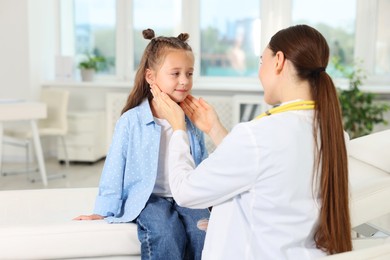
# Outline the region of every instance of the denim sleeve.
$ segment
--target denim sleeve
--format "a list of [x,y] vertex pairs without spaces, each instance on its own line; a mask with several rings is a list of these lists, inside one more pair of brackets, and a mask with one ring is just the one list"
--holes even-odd
[[189,131],[187,131],[189,135],[190,144],[191,148],[191,152],[194,159],[194,162],[196,166],[200,164],[202,161],[208,157],[208,154],[204,138],[204,133],[193,125],[190,121],[187,122],[189,122],[187,126],[189,129]]
[[106,158],[99,186],[99,193],[96,200],[95,205],[94,213],[104,216],[116,216],[120,215],[123,201],[123,182],[125,170],[129,138],[128,120],[122,116],[118,121],[116,125],[112,141],[109,152]]

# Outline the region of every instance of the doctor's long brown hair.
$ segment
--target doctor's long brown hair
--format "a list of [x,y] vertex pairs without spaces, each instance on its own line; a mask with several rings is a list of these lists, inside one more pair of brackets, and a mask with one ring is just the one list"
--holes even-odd
[[190,45],[186,42],[189,38],[189,34],[185,33],[181,33],[178,37],[167,37],[163,36],[155,37],[155,32],[151,29],[147,29],[142,32],[145,39],[151,40],[145,49],[142,57],[135,77],[134,84],[133,88],[129,95],[126,103],[121,113],[122,114],[134,107],[140,105],[144,98],[152,99],[153,97],[151,93],[149,85],[145,78],[147,68],[156,71],[160,67],[169,51],[170,50],[180,50],[192,52]]
[[319,169],[320,195],[322,202],[318,225],[315,231],[314,237],[317,247],[330,254],[334,254],[352,250],[351,231],[349,208],[348,175],[348,166],[341,111],[334,83],[325,70],[329,59],[329,47],[324,37],[316,30],[306,25],[297,25],[281,30],[270,39],[269,47],[273,52],[282,51],[286,57],[294,66],[299,80],[308,81],[311,87],[311,93],[315,102],[314,133],[318,153],[315,167]]

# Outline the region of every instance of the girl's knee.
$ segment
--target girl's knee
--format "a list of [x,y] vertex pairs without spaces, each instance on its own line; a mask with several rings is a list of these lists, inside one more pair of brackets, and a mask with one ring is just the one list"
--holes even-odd
[[202,231],[206,231],[208,226],[209,220],[208,218],[204,218],[199,220],[198,220],[196,225],[198,229]]

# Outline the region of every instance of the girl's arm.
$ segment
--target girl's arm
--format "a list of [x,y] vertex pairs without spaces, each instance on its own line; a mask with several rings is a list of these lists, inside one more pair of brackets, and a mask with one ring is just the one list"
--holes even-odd
[[105,161],[99,185],[99,193],[96,199],[93,215],[81,215],[73,219],[76,220],[96,220],[103,219],[108,216],[114,216],[120,213],[122,204],[123,188],[123,177],[125,169],[125,164],[128,145],[128,120],[122,116],[118,121],[115,128],[110,149]]

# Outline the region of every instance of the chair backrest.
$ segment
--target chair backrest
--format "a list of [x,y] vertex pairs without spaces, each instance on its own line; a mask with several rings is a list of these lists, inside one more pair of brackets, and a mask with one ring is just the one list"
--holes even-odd
[[69,91],[65,90],[57,89],[43,89],[41,95],[41,101],[47,103],[47,118],[38,121],[38,125],[40,133],[44,135],[46,134],[50,135],[51,134],[64,135],[68,132],[67,114],[69,99]]

